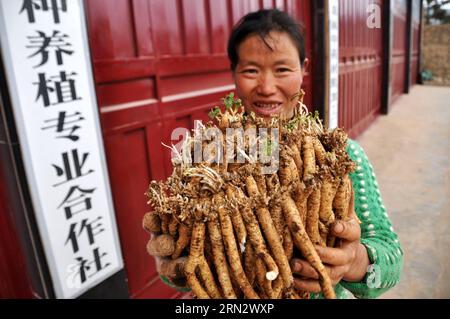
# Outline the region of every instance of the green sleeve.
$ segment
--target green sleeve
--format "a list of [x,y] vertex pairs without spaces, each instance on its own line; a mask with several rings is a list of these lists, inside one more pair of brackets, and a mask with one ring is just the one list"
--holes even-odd
[[189,292],[192,290],[188,287],[178,286],[166,277],[162,275],[159,275],[160,279],[167,285],[172,288],[178,291],[179,292]]
[[355,211],[361,221],[361,243],[366,247],[371,264],[363,280],[357,283],[353,283],[342,281],[341,284],[357,298],[376,298],[394,286],[399,282],[401,271],[403,267],[403,253],[398,238],[392,226],[391,222],[384,206],[373,169],[362,147],[357,142],[348,139],[347,151],[351,158],[357,165],[356,171],[350,174],[355,195]]

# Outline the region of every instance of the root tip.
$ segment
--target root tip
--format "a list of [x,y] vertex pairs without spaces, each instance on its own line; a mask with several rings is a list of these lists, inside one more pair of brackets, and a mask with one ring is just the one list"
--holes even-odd
[[270,271],[266,273],[266,279],[270,281],[271,281],[275,280],[278,276],[279,273],[275,271]]

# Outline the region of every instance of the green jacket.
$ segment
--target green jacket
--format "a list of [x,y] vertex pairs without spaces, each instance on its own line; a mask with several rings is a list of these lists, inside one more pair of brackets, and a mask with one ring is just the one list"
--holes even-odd
[[[361,222],[361,243],[366,247],[371,265],[369,267],[365,276],[361,282],[353,283],[341,281],[335,288],[337,298],[342,299],[348,298],[348,292],[352,293],[356,298],[376,298],[397,284],[400,279],[400,275],[403,265],[403,253],[398,238],[392,226],[391,222],[384,206],[373,169],[362,147],[355,141],[348,139],[347,150],[350,157],[357,165],[356,171],[350,174],[355,195],[355,211]],[[189,291],[188,289],[174,286],[167,278],[161,277],[164,282],[179,291]],[[311,294],[311,298],[323,298],[323,294]]]

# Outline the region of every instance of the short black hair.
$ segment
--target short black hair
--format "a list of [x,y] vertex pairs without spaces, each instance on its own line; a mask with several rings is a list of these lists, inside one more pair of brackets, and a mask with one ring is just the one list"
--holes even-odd
[[270,45],[267,43],[266,38],[271,31],[285,32],[290,36],[298,50],[302,67],[306,57],[302,25],[298,23],[287,13],[276,9],[263,9],[261,10],[249,13],[240,19],[240,20],[234,27],[229,37],[227,51],[231,66],[231,70],[234,71],[237,65],[239,59],[238,52],[239,45],[250,35],[259,35],[265,44],[271,49]]

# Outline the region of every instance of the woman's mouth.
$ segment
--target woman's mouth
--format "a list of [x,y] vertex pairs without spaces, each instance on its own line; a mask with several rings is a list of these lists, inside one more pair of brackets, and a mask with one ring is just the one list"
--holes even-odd
[[255,102],[252,104],[255,111],[257,113],[263,116],[270,116],[276,114],[278,114],[281,109],[283,105],[283,103],[275,102]]

